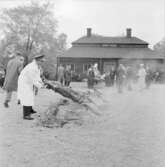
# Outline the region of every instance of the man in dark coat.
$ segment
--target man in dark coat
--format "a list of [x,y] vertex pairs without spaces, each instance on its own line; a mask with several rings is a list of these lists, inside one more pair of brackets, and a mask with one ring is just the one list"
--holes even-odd
[[94,87],[95,76],[93,66],[91,66],[88,70],[88,74],[87,75],[88,79],[87,84],[88,84],[88,88],[91,89]]
[[71,67],[69,64],[66,68],[65,72],[64,73],[64,85],[68,87],[70,86],[71,79],[72,79],[71,71]]
[[147,65],[146,70],[145,82],[146,84],[146,89],[148,89],[153,81],[153,73],[150,67],[148,66]]
[[116,71],[114,66],[112,66],[110,72],[110,86],[114,86],[115,77],[116,75]]
[[105,85],[108,87],[112,85],[111,84],[110,72],[106,71],[108,72],[105,72],[105,78],[104,76],[105,81]]
[[23,68],[24,58],[21,54],[22,53],[17,52],[14,56],[15,57],[10,60],[9,61],[7,65],[6,74],[4,83],[3,87],[6,92],[6,95],[4,105],[5,107],[9,107],[8,103],[11,101],[12,93],[13,91],[17,91],[18,77],[20,73]]

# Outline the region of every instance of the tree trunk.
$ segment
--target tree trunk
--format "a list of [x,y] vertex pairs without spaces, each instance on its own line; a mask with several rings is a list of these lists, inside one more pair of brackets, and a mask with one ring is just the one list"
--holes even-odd
[[84,100],[84,96],[79,93],[68,87],[65,87],[61,85],[54,82],[55,81],[50,81],[46,80],[44,81],[48,88],[62,95],[63,96],[72,100],[75,102],[79,103],[79,104],[83,103],[85,99]]
[[29,56],[32,49],[33,41],[30,41],[30,29],[28,33],[27,36],[28,34],[26,46],[25,60],[24,66],[26,66],[28,64],[29,60]]
[[100,113],[98,111],[96,104],[93,100],[84,94],[82,94],[68,87],[65,87],[61,85],[54,81],[44,80],[44,82],[47,86],[47,88],[52,90],[67,98],[68,98],[84,107],[88,110],[93,111],[91,112],[95,114],[96,115],[100,115]]

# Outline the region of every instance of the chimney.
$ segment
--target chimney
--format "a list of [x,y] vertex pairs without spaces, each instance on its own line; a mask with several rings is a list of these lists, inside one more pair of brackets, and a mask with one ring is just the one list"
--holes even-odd
[[132,34],[132,29],[131,28],[127,28],[126,31],[126,36],[127,38],[131,38]]
[[91,33],[92,29],[91,28],[87,28],[87,37],[91,37],[92,33],[91,35],[92,31]]

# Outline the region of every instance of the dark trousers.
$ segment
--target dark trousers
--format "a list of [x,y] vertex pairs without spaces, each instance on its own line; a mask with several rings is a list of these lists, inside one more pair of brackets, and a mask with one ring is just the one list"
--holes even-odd
[[65,86],[69,86],[70,85],[70,81],[65,81]]
[[5,102],[10,102],[11,100],[12,95],[12,91],[10,91],[6,90],[6,93]]
[[64,82],[64,77],[60,76],[58,79],[58,80],[63,86]]
[[33,111],[32,106],[23,106],[23,117],[30,116],[32,112]]

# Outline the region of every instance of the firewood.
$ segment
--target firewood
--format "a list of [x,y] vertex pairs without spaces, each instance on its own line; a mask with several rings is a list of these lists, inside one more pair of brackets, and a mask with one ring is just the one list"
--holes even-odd
[[70,99],[75,102],[80,104],[86,102],[84,101],[92,102],[92,99],[85,97],[85,94],[82,94],[76,91],[69,87],[65,87],[53,81],[50,81],[46,80],[44,81],[47,86],[47,88],[48,88],[60,94],[65,97]]
[[[84,107],[88,110],[92,111],[93,114],[100,115],[100,114],[101,113],[97,112],[97,108],[95,102],[89,97],[85,94],[79,93],[79,92],[72,89],[73,88],[65,87],[54,81],[46,80],[44,80],[44,83],[48,86],[45,86],[49,89],[54,90],[52,91],[56,92],[65,97],[68,98]],[[99,95],[100,97],[100,92]],[[97,93],[98,95],[98,92]]]

